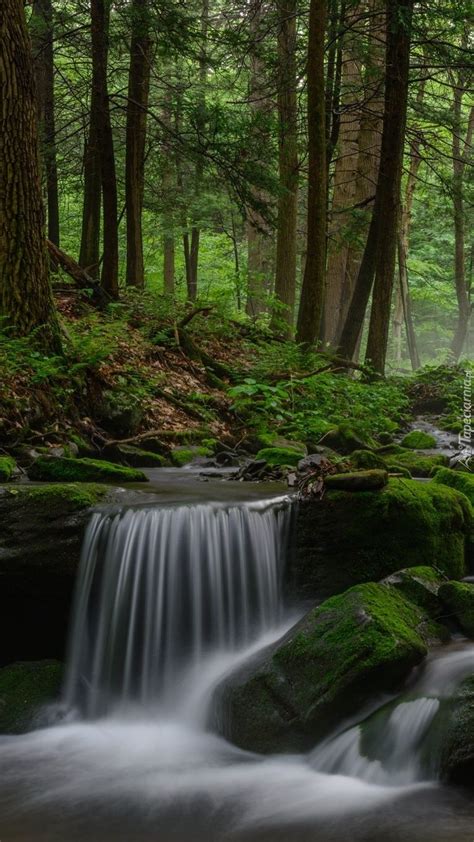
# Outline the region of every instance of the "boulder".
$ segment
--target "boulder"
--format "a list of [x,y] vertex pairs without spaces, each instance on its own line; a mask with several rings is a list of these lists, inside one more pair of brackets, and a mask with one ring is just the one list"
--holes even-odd
[[296,467],[304,455],[301,450],[289,446],[283,447],[274,446],[261,449],[257,454],[256,461],[264,461],[270,467]]
[[168,463],[165,457],[157,453],[145,450],[134,446],[122,444],[112,444],[104,447],[101,454],[105,459],[114,461],[127,466],[137,468],[157,468],[165,466]]
[[348,423],[343,423],[325,433],[320,443],[344,455],[349,454],[356,450],[364,450],[373,448],[373,443],[365,439],[360,435]]
[[472,509],[465,496],[454,490],[431,483],[422,483],[412,480],[390,479],[388,485],[377,491],[362,491],[356,494],[345,491],[328,490],[321,500],[310,499],[299,502],[296,514],[294,550],[287,569],[287,586],[290,593],[297,598],[312,599],[338,592],[359,582],[376,581],[400,569],[401,559],[408,566],[434,566],[449,578],[462,578],[466,573],[466,550],[473,521]]
[[432,482],[454,488],[465,495],[474,506],[474,475],[460,471],[443,468],[437,468],[434,473]]
[[401,446],[406,448],[418,450],[427,449],[432,449],[437,447],[437,441],[435,437],[421,430],[413,430],[406,435],[405,435],[401,442]]
[[350,454],[350,462],[353,467],[359,470],[372,469],[377,469],[386,470],[386,464],[383,458],[375,452],[368,450],[357,450]]
[[342,594],[331,598],[310,612],[283,640],[231,677],[221,691],[226,736],[240,747],[251,751],[266,752],[289,752],[306,749],[323,737],[334,727],[375,696],[397,689],[415,666],[420,663],[428,651],[422,635],[424,615],[422,611],[410,603],[398,592],[379,584],[370,583],[357,586]]
[[136,469],[114,464],[103,460],[84,458],[75,459],[71,458],[60,458],[45,456],[40,456],[28,469],[29,479],[50,482],[101,482],[114,484],[149,481],[142,471]]
[[355,492],[375,490],[383,488],[388,482],[388,475],[386,470],[371,469],[373,470],[358,471],[354,472],[329,475],[325,479],[325,484],[328,489],[336,489],[351,492]]
[[14,476],[16,471],[16,462],[12,457],[8,456],[0,456],[0,482],[7,482],[11,480]]
[[201,446],[185,445],[175,447],[171,450],[170,457],[174,466],[179,467],[183,467],[194,462],[201,464],[201,460],[206,459],[213,454],[209,448]]
[[389,445],[377,449],[377,454],[383,458],[389,470],[395,469],[396,465],[408,469],[413,477],[429,477],[434,468],[441,466],[446,466],[449,462],[448,456],[441,454],[424,454],[396,445]]
[[130,394],[116,390],[113,391],[109,390],[105,391],[102,397],[102,401],[96,411],[96,416],[104,428],[116,438],[125,438],[136,434],[143,420],[144,414],[143,407]]
[[50,704],[59,698],[63,674],[63,666],[60,662],[52,660],[35,662],[18,662],[0,669],[0,734],[18,734],[30,730],[41,720],[41,710],[45,705]]
[[402,593],[404,597],[420,607],[431,617],[440,617],[443,613],[443,606],[438,592],[446,579],[433,567],[425,566],[416,566],[399,570],[382,580],[382,584],[396,589]]
[[474,676],[464,681],[456,693],[452,702],[447,725],[444,730],[441,752],[441,776],[445,783],[463,785],[474,789]]
[[439,596],[449,612],[453,614],[464,632],[469,638],[474,638],[474,585],[462,582],[453,581],[442,584],[439,590]]

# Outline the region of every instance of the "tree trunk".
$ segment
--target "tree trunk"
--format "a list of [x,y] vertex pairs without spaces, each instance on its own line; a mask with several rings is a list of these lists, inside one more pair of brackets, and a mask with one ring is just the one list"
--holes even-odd
[[474,106],[470,110],[467,130],[463,146],[461,148],[463,95],[465,90],[460,82],[455,86],[453,101],[453,127],[452,146],[453,168],[453,209],[455,244],[454,264],[455,274],[455,284],[458,307],[458,322],[451,346],[452,357],[456,360],[461,356],[468,330],[471,314],[471,306],[468,287],[466,280],[465,257],[465,230],[464,193],[463,182],[466,164],[471,151],[474,129]]
[[54,96],[54,45],[53,12],[51,0],[34,0],[32,20],[31,25],[37,87],[38,109],[42,142],[41,146],[46,178],[47,208],[47,225],[48,237],[55,245],[60,246],[60,228],[57,163],[56,156],[56,138]]
[[2,93],[0,117],[0,311],[20,336],[33,333],[47,352],[61,352],[59,332],[49,279],[49,269],[46,245],[39,165],[37,105],[34,76],[34,68],[23,5],[17,0],[3,0],[0,9],[0,89]]
[[97,103],[97,134],[100,156],[100,165],[103,205],[103,258],[101,276],[101,283],[106,292],[113,298],[118,298],[118,215],[116,173],[113,137],[111,124],[107,73],[109,36],[110,0],[91,0],[91,22],[93,74],[92,85],[96,89]]
[[101,177],[99,144],[97,122],[98,124],[98,101],[97,92],[93,87],[91,93],[90,115],[88,136],[85,143],[84,156],[84,188],[82,222],[81,241],[79,259],[80,266],[95,280],[99,279],[100,269],[100,227],[101,205]]
[[385,87],[385,104],[380,165],[374,207],[367,240],[357,280],[341,338],[340,352],[348,358],[352,358],[362,326],[375,274],[375,282],[366,359],[380,373],[384,372],[387,345],[394,271],[401,182],[403,150],[407,104],[409,62],[413,0],[387,0],[387,35]]
[[297,327],[297,341],[306,345],[312,344],[319,338],[324,298],[325,278],[327,218],[326,122],[324,56],[327,9],[327,0],[311,0],[310,7],[307,80],[308,98],[308,191],[307,256],[302,288]]
[[278,50],[279,77],[278,82],[279,152],[279,188],[275,283],[275,297],[282,306],[281,311],[275,314],[273,320],[273,329],[281,331],[282,324],[284,335],[289,338],[293,330],[296,281],[297,237],[298,185],[298,119],[296,54],[297,38],[297,0],[277,0],[279,19]]
[[145,286],[143,248],[142,215],[143,209],[144,187],[145,150],[150,80],[151,52],[152,43],[149,34],[149,9],[148,0],[133,0],[130,9],[132,31],[131,36],[126,135],[126,198],[127,244],[126,284],[141,288]]

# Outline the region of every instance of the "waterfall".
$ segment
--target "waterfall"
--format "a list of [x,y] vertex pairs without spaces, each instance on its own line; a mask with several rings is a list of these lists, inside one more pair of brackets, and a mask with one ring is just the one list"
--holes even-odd
[[66,701],[90,717],[104,715],[119,702],[136,702],[143,706],[158,701],[175,705],[182,690],[183,675],[201,668],[212,653],[236,652],[278,625],[281,619],[281,582],[290,522],[290,505],[286,497],[273,501],[233,505],[206,504],[174,506],[94,513],[86,533],[75,600],[66,688]]

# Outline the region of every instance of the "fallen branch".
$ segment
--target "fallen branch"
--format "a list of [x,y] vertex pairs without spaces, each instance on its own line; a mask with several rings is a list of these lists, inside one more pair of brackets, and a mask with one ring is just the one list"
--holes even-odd
[[194,309],[186,315],[179,321],[177,326],[178,330],[179,330],[185,327],[199,314],[206,315],[213,310],[213,306],[203,306]]
[[76,261],[48,239],[46,241],[48,251],[52,265],[56,268],[61,268],[74,282],[77,288],[81,290],[91,289],[90,301],[97,307],[103,307],[111,300],[98,281],[93,279]]

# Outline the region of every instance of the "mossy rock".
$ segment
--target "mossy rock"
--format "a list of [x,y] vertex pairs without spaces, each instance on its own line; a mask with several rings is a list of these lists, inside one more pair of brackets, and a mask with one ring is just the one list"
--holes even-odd
[[191,463],[196,460],[212,457],[212,452],[209,448],[201,446],[183,446],[172,448],[170,455],[171,460],[174,466],[179,467],[183,467]]
[[461,582],[452,581],[444,584],[440,587],[439,592],[440,598],[450,612],[454,615],[465,634],[470,638],[474,638],[474,585]]
[[435,437],[421,430],[412,430],[401,440],[401,446],[406,448],[418,450],[427,449],[432,449],[437,447],[437,441]]
[[138,468],[158,468],[163,467],[169,463],[163,455],[133,446],[121,444],[116,445],[109,445],[104,448],[101,454],[108,460],[116,461],[129,467]]
[[372,469],[377,469],[386,470],[386,464],[383,458],[379,455],[369,450],[357,450],[350,454],[350,462],[354,468],[361,470]]
[[78,459],[47,457],[39,457],[28,470],[29,479],[50,482],[96,482],[113,483],[143,482],[149,480],[141,470],[114,464],[103,460],[83,458]]
[[373,470],[364,470],[353,472],[330,475],[325,478],[325,484],[327,489],[336,489],[351,492],[356,492],[381,489],[388,483],[388,475],[386,470],[371,469]]
[[439,468],[434,471],[433,482],[453,488],[462,493],[469,499],[472,505],[474,505],[474,474],[467,473],[460,471],[456,471],[445,468]]
[[17,734],[25,732],[35,726],[35,720],[38,716],[42,707],[58,699],[60,694],[63,674],[63,666],[59,661],[50,660],[35,662],[18,662],[0,669],[0,734]]
[[464,681],[457,691],[452,701],[447,726],[444,731],[441,752],[441,776],[444,782],[474,788],[474,675]]
[[378,491],[362,491],[356,494],[329,489],[321,500],[304,500],[299,502],[295,527],[296,545],[287,569],[287,587],[292,596],[312,599],[340,591],[360,582],[377,581],[400,569],[401,562],[408,566],[432,566],[451,579],[458,579],[466,575],[466,549],[473,522],[472,508],[465,496],[454,490],[431,482],[423,483],[412,480],[390,479],[388,485]]
[[386,468],[391,475],[395,475],[399,477],[408,479],[412,479],[412,476],[408,468],[394,463],[387,462]]
[[302,458],[303,456],[301,450],[288,447],[268,447],[260,450],[256,456],[256,461],[265,461],[269,467],[296,467]]
[[16,461],[12,457],[8,456],[0,456],[0,482],[6,482],[10,481],[13,477],[16,470]]
[[350,454],[357,450],[364,450],[373,448],[374,442],[367,440],[356,431],[350,424],[343,423],[325,433],[320,443],[344,455]]
[[135,400],[127,393],[117,390],[113,391],[109,390],[104,392],[101,404],[98,406],[96,414],[98,419],[106,430],[118,438],[125,438],[136,434],[143,420],[144,412],[140,402]]
[[379,584],[369,583],[353,588],[328,600],[313,610],[276,646],[232,677],[222,691],[225,708],[226,736],[242,748],[253,751],[272,752],[303,750],[321,738],[345,717],[350,715],[376,695],[396,690],[414,667],[421,662],[427,653],[427,646],[423,637],[424,613],[395,590]]
[[430,476],[434,468],[441,466],[445,466],[450,463],[448,457],[442,454],[424,454],[396,445],[390,445],[377,449],[377,454],[381,456],[389,467],[398,465],[409,470],[412,476],[421,478]]
[[420,607],[432,617],[437,618],[443,614],[442,605],[439,595],[440,588],[446,581],[445,577],[432,567],[428,566],[416,566],[399,570],[384,579],[381,583],[399,590],[408,600]]

